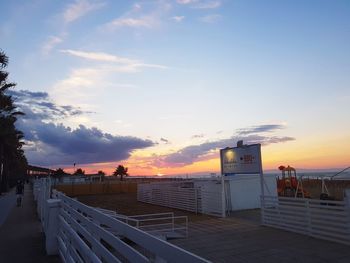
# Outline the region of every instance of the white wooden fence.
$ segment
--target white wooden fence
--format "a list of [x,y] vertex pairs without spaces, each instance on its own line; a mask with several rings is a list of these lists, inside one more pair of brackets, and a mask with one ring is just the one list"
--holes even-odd
[[350,245],[350,210],[346,201],[339,201],[321,200],[298,198],[293,198],[270,196],[264,196],[262,199],[262,224],[268,226],[274,227],[318,238]]
[[209,191],[201,189],[201,187],[185,186],[181,186],[181,183],[172,182],[170,183],[156,183],[138,184],[137,200],[143,202],[162,206],[169,207],[192,212],[208,214],[216,216],[222,216],[222,196],[220,191]]
[[67,196],[60,192],[54,192],[56,199],[49,199],[42,202],[47,196],[49,185],[46,179],[41,179],[40,182],[34,182],[34,192],[36,199],[44,209],[37,209],[42,220],[46,237],[46,247],[48,254],[59,254],[63,262],[199,262],[210,262],[145,232],[129,225]]

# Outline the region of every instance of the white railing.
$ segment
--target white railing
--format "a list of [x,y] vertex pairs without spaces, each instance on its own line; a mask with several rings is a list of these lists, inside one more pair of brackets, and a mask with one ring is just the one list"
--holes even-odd
[[173,212],[161,213],[139,215],[129,216],[119,214],[114,211],[109,210],[100,208],[94,208],[97,210],[111,217],[142,230],[152,235],[159,237],[163,239],[182,238],[188,237],[188,220],[187,216],[175,216]]
[[138,201],[152,204],[179,209],[196,213],[200,213],[218,216],[222,216],[222,195],[220,191],[209,191],[201,189],[201,187],[188,187],[190,186],[183,187],[176,184],[178,183],[149,183],[147,184],[138,184],[137,195],[137,199]]
[[137,199],[139,201],[152,204],[168,207],[199,213],[197,201],[198,190],[193,188],[174,187],[170,185],[164,184],[138,184]]
[[197,196],[198,198],[197,203],[198,211],[201,213],[221,217],[223,208],[222,207],[222,193],[218,191],[211,191],[200,189],[198,189],[198,193]]
[[[210,262],[178,247],[112,217],[63,194],[54,190],[52,196],[57,199],[47,199],[45,212],[41,215],[43,211],[39,209],[39,214],[43,221],[46,238],[46,247],[48,254],[59,254],[63,262]],[[36,194],[38,202],[47,191],[42,191],[47,185],[42,181],[40,186],[35,189],[40,189]]]
[[298,198],[279,197],[273,196],[264,196],[262,200],[262,224],[268,226],[274,227],[311,236],[317,238],[328,240],[350,245],[350,212],[349,207],[345,201],[339,201],[321,200]]

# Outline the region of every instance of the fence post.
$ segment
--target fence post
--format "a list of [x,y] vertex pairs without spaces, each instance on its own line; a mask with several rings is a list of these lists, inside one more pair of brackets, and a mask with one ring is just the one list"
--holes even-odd
[[350,219],[349,221],[350,215],[350,189],[345,189],[345,197],[344,195],[345,202],[345,206],[346,204],[345,210],[347,211],[347,215],[348,221],[347,219],[348,225],[348,238],[349,240],[347,241],[350,241]]
[[196,214],[198,214],[198,189],[196,188],[194,188],[195,196],[195,206]]
[[308,199],[304,199],[306,202],[306,211],[307,221],[307,225],[308,235],[311,236],[312,236],[312,231],[311,220],[311,216],[310,203]]
[[57,240],[58,230],[58,223],[59,225],[58,218],[61,200],[59,199],[49,199],[47,200],[46,201],[46,220],[44,229],[45,233],[46,240],[45,241],[46,251],[48,255],[57,255],[58,253],[58,244]]

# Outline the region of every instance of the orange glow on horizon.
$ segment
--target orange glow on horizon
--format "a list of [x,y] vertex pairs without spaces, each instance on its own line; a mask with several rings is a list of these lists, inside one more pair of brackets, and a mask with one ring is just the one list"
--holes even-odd
[[[350,157],[348,150],[350,147],[350,136],[345,138],[337,138],[333,140],[323,141],[318,138],[313,141],[309,138],[307,139],[280,144],[273,144],[262,147],[263,170],[273,170],[278,171],[277,167],[281,165],[290,165],[298,169],[339,169],[350,165]],[[159,167],[154,165],[156,158],[150,153],[143,151],[133,155],[127,160],[115,162],[103,163],[97,163],[85,165],[77,165],[74,169],[82,168],[88,174],[92,174],[96,173],[100,170],[104,171],[107,175],[111,175],[117,166],[121,164],[129,168],[129,173],[131,176],[140,175],[150,175],[154,176],[171,175],[183,175],[197,173],[220,173],[220,165],[219,154],[209,155],[201,161],[198,161],[192,164],[183,166],[163,167]],[[73,167],[63,168],[67,172],[74,172]],[[339,144],[340,140],[344,143]]]

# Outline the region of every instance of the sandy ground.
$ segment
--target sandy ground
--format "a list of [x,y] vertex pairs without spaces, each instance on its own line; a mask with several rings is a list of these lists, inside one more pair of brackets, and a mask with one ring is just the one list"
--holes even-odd
[[173,212],[177,216],[188,216],[189,222],[194,222],[203,220],[207,220],[214,217],[205,215],[188,212],[171,208],[148,204],[146,203],[138,202],[136,194],[128,193],[121,193],[119,194],[100,195],[92,196],[79,196],[77,197],[79,201],[90,206],[103,208],[115,211],[118,213],[126,215],[136,215],[156,213]]

